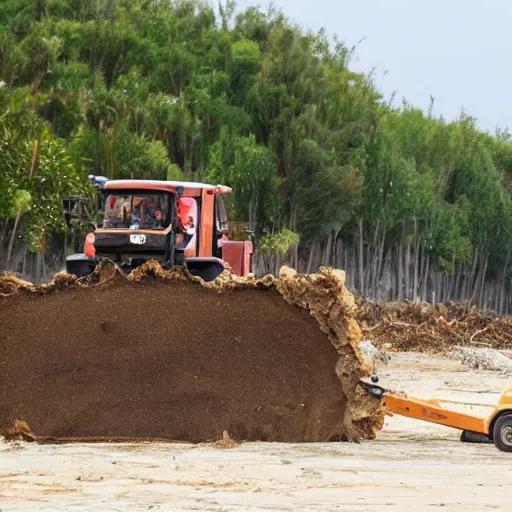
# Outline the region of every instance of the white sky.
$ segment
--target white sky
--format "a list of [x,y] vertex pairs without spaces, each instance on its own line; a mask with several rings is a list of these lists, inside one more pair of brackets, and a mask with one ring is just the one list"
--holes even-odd
[[[375,80],[386,100],[396,91],[395,105],[404,97],[412,104],[428,109],[431,94],[435,99],[434,112],[449,121],[457,117],[463,108],[468,114],[476,118],[479,128],[493,132],[498,127],[512,127],[512,112],[510,106],[512,95],[512,71],[509,67],[512,54],[512,0],[274,0],[274,5],[283,11],[286,16],[306,29],[318,30],[323,27],[331,35],[335,33],[350,47],[365,38],[357,47],[350,69],[367,73],[375,68]],[[237,0],[238,11],[250,5],[259,5],[266,11],[269,0]]]

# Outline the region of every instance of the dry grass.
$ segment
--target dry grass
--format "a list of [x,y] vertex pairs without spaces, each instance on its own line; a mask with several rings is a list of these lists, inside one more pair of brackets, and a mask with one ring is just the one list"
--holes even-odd
[[37,441],[37,439],[26,422],[22,420],[16,419],[11,427],[2,433],[3,437],[8,441],[22,441],[33,442]]
[[234,448],[240,446],[240,443],[232,439],[227,431],[228,430],[224,430],[222,435],[222,439],[216,441],[215,446],[219,448],[229,449]]

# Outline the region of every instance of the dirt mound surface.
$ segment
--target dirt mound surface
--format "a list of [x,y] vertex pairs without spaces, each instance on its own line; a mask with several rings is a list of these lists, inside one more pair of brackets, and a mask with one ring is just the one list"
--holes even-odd
[[512,349],[512,317],[500,317],[492,311],[479,309],[467,303],[453,303],[433,305],[425,303],[414,303],[402,301],[380,304],[358,297],[356,301],[357,305],[357,319],[362,329],[364,338],[372,341],[379,347],[390,342],[394,351],[447,352],[457,345],[475,347]]
[[285,269],[279,278],[240,278],[224,272],[214,283],[205,283],[181,270],[167,272],[150,262],[127,276],[112,264],[104,263],[91,277],[81,280],[59,273],[51,284],[36,288],[7,275],[0,278],[0,328],[0,431],[5,432],[17,418],[28,424],[39,440],[52,439],[166,439],[199,442],[217,440],[226,430],[233,439],[302,442],[370,438],[382,427],[383,415],[378,403],[362,392],[356,382],[370,373],[357,348],[362,334],[355,319],[354,299],[344,286],[343,273],[326,270],[306,277]]

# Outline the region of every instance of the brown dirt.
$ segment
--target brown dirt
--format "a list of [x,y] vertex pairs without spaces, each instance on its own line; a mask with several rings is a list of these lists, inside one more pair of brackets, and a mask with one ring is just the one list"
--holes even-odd
[[15,284],[11,276],[0,277],[0,288],[5,296],[0,298],[0,431],[5,431],[17,418],[27,422],[40,439],[149,439],[158,438],[198,442],[217,440],[226,429],[234,440],[300,441],[371,438],[382,427],[383,415],[377,404],[356,387],[358,379],[369,373],[356,347],[361,333],[354,319],[353,298],[343,285],[342,274],[324,270],[312,276],[299,276],[286,271],[279,278],[241,279],[226,273],[214,283],[205,284],[181,271],[165,272],[158,265],[147,264],[127,277],[116,267],[105,263],[90,279],[80,280],[60,273],[51,284],[36,289],[28,283]]
[[451,303],[432,305],[425,303],[413,303],[406,301],[400,301],[388,303],[375,303],[358,296],[357,301],[357,319],[362,329],[364,338],[372,340],[378,347],[390,342],[394,351],[410,351],[446,353],[456,346],[482,347],[512,349],[512,317],[500,317],[494,312],[477,308],[467,303]]

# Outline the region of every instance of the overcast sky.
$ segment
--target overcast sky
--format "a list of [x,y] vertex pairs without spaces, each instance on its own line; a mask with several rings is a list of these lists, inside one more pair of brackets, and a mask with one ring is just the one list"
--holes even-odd
[[[324,27],[330,35],[336,34],[350,46],[365,38],[357,47],[352,63],[352,70],[367,72],[375,68],[377,85],[387,100],[396,91],[395,105],[404,97],[412,104],[428,109],[431,94],[435,100],[434,113],[451,120],[457,117],[463,108],[470,115],[476,118],[480,128],[494,132],[496,127],[512,127],[512,70],[510,65],[512,54],[512,0],[274,0],[274,5],[282,10],[288,18],[308,29],[317,30]],[[260,5],[266,10],[269,0],[237,0],[238,9],[253,5]]]

